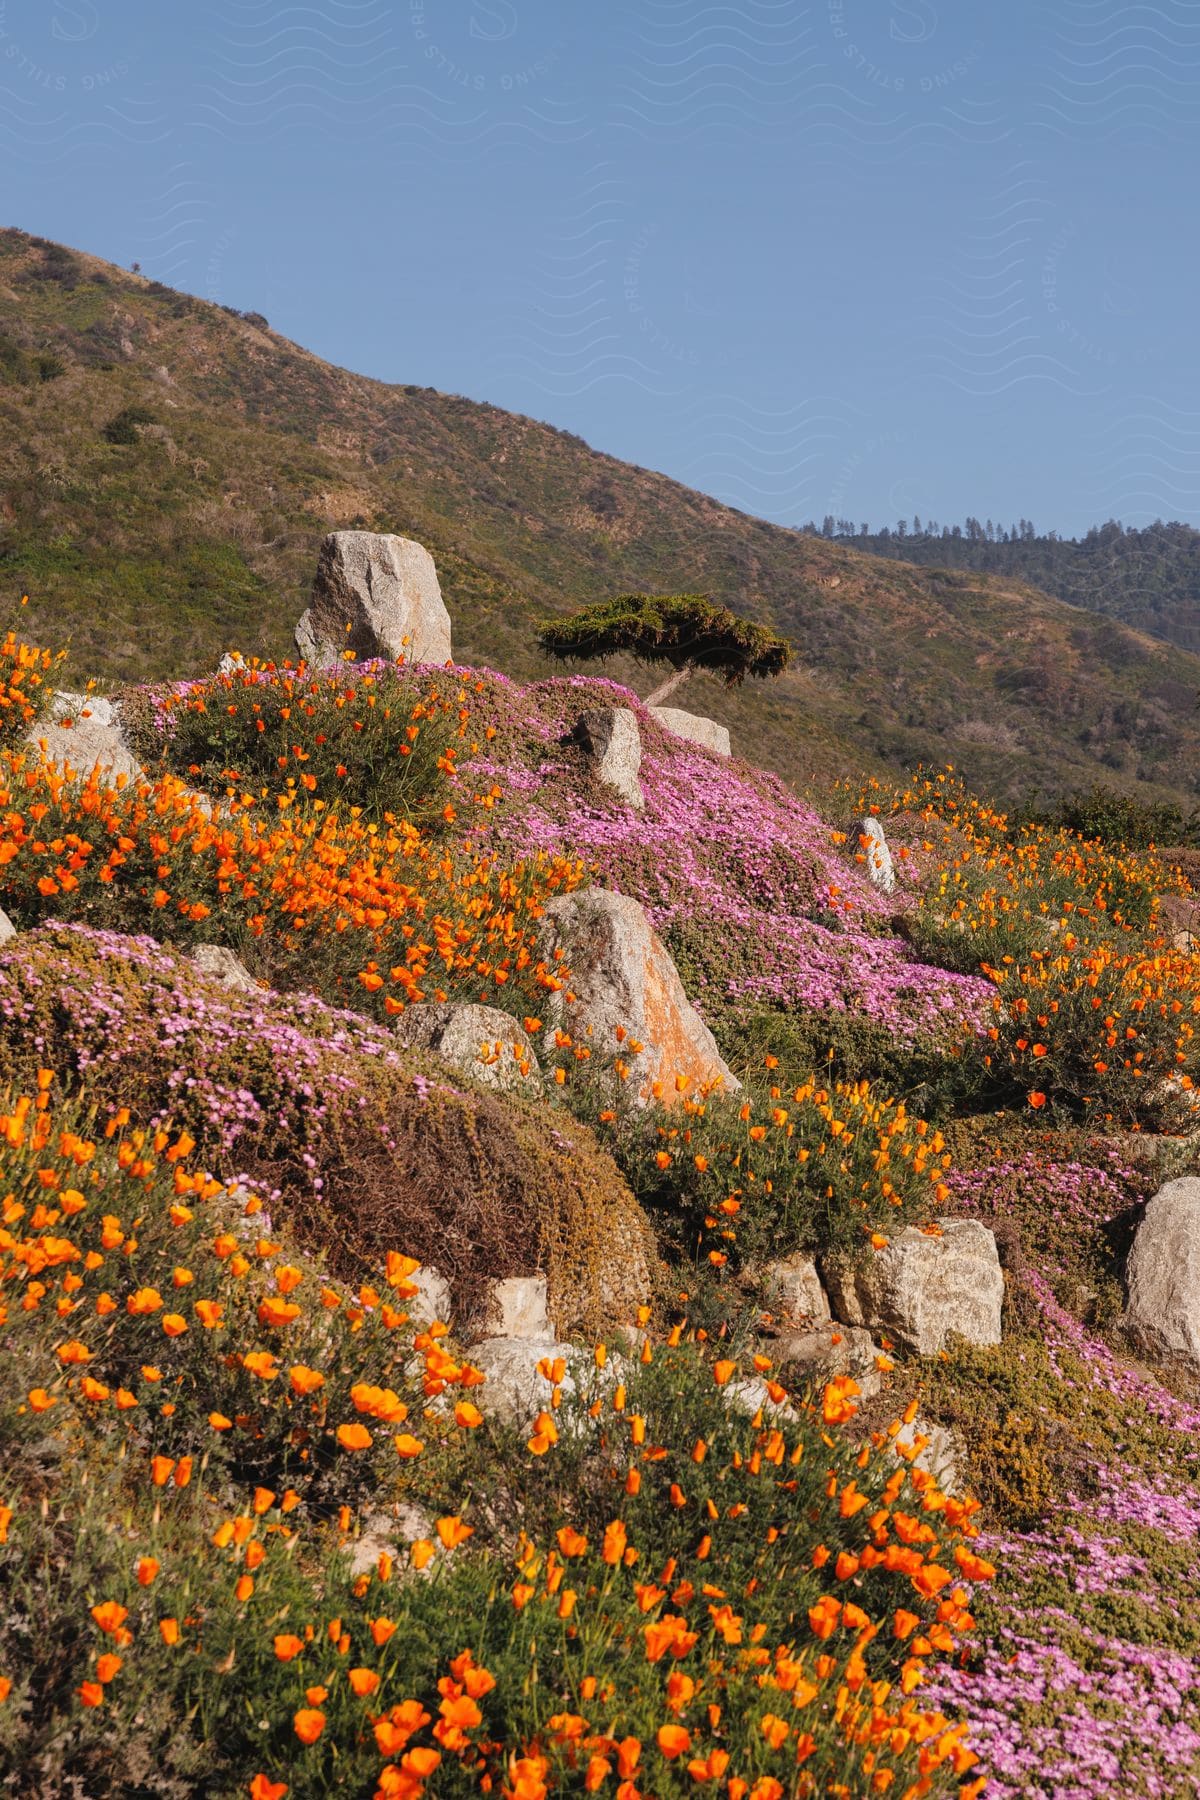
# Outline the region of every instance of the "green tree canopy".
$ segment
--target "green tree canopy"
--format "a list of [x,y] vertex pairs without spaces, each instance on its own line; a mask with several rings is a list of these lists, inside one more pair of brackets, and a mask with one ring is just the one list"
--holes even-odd
[[667,663],[676,672],[647,698],[647,704],[659,703],[694,671],[702,669],[719,677],[727,688],[741,684],[747,676],[762,678],[780,674],[791,662],[792,645],[770,629],[743,618],[704,595],[689,594],[665,596],[632,593],[588,607],[568,618],[544,621],[539,631],[539,645],[544,652],[565,661],[596,659],[623,652],[646,664]]

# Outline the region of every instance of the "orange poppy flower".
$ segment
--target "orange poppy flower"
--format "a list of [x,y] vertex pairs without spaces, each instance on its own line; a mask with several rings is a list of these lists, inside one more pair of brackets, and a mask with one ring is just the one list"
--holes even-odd
[[293,1723],[295,1734],[304,1745],[309,1746],[316,1742],[325,1728],[326,1720],[325,1714],[317,1708],[301,1708],[294,1714]]

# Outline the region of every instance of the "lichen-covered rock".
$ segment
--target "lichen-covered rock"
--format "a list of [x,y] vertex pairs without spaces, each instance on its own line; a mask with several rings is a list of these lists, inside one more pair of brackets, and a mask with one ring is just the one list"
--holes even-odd
[[61,766],[68,766],[78,776],[86,778],[95,771],[114,780],[134,782],[144,779],[144,770],[128,744],[122,729],[119,708],[107,697],[63,691],[53,695],[48,719],[34,726],[29,733],[29,741],[42,747],[47,758]]
[[700,745],[720,757],[727,758],[731,757],[731,740],[728,728],[709,718],[672,707],[652,706],[648,708],[651,715],[663,728],[674,736]]
[[557,897],[548,904],[540,942],[541,953],[549,963],[560,949],[571,974],[568,987],[548,1000],[547,1050],[553,1049],[555,1029],[560,1027],[605,1055],[621,1050],[631,1070],[631,1085],[645,1098],[660,1083],[664,1102],[671,1103],[676,1075],[685,1076],[692,1088],[719,1083],[729,1092],[740,1085],[721,1057],[711,1032],[689,1002],[672,959],[652,927],[642,905],[627,896],[594,888]]
[[233,951],[226,946],[204,943],[195,946],[190,953],[191,959],[199,970],[232,991],[259,992],[259,986]]
[[636,714],[628,707],[598,707],[584,712],[576,723],[575,734],[589,756],[596,778],[611,790],[627,805],[639,811],[644,810],[644,795],[638,776],[643,753]]
[[1200,1369],[1200,1178],[1187,1176],[1169,1182],[1150,1199],[1136,1233],[1127,1268],[1128,1304],[1125,1321],[1133,1337],[1154,1354],[1183,1357]]
[[296,645],[305,661],[314,666],[335,665],[348,649],[357,660],[379,657],[411,663],[447,663],[451,658],[451,621],[443,601],[433,558],[422,545],[405,537],[361,531],[340,531],[329,534],[322,544],[309,606],[296,627]]
[[845,1323],[889,1332],[911,1351],[923,1355],[935,1354],[952,1334],[981,1346],[1000,1343],[1004,1282],[993,1233],[975,1220],[943,1220],[933,1232],[909,1226],[881,1250],[868,1251],[856,1263],[828,1263],[822,1268],[834,1315]]
[[540,1090],[540,1073],[534,1046],[521,1024],[510,1015],[485,1005],[420,1003],[407,1007],[395,1023],[396,1038],[403,1048],[428,1050],[485,1086],[502,1091],[522,1091],[532,1094]]
[[865,859],[868,876],[874,886],[886,893],[891,893],[896,885],[893,858],[880,821],[875,816],[869,816],[860,821],[859,828],[860,851]]

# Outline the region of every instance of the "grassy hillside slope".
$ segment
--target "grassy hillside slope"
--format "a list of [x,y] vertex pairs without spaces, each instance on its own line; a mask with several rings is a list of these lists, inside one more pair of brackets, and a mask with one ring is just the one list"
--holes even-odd
[[535,616],[628,588],[705,590],[786,632],[799,646],[798,668],[770,689],[729,696],[702,680],[682,700],[731,724],[741,749],[801,782],[848,770],[951,759],[975,786],[1012,799],[1089,784],[1098,777],[1192,805],[1200,788],[1200,659],[1008,580],[899,564],[758,521],[658,475],[592,451],[580,439],[494,407],[416,387],[388,385],[329,366],[255,321],[11,229],[0,233],[0,610],[10,616],[29,592],[28,628],[45,641],[73,640],[73,673],[126,680],[197,672],[226,648],[286,655],[324,531],[354,525],[412,533],[433,550],[455,625],[455,652],[527,678],[541,672],[531,629]]

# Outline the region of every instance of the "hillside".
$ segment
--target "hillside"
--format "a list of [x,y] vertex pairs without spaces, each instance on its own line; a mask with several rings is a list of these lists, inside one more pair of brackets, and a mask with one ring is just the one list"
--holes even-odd
[[[674,735],[612,681],[354,662],[327,673],[244,666],[148,687],[49,722],[54,653],[10,637],[0,647],[0,1793],[138,1800],[582,1800],[984,1800],[1194,1796],[1200,1789],[1200,1269],[1200,904],[1178,867],[1038,824],[1014,829],[940,774],[914,789],[870,790],[895,858],[888,889],[852,837],[763,769]],[[607,706],[636,721],[640,791],[634,798],[570,724]],[[143,767],[67,781],[62,767],[123,750]]]
[[273,333],[257,315],[241,316],[15,230],[0,233],[0,587],[10,616],[28,592],[27,628],[45,641],[72,640],[75,677],[146,678],[194,672],[231,644],[259,654],[286,655],[322,533],[353,524],[412,533],[433,550],[456,625],[456,653],[526,678],[543,673],[532,644],[534,617],[627,588],[705,590],[786,632],[800,648],[796,670],[772,688],[729,697],[699,681],[688,703],[728,722],[743,749],[801,783],[848,771],[953,760],[975,787],[1014,800],[1089,785],[1099,776],[1192,807],[1200,784],[1200,661],[1119,624],[1075,609],[1012,580],[899,564],[748,517],[656,474],[620,462],[549,426],[429,389],[388,385],[335,368]]
[[1160,521],[1143,528],[1127,528],[1112,520],[1076,539],[1036,531],[1029,520],[1007,529],[969,518],[962,527],[940,527],[914,519],[912,529],[858,531],[850,521],[826,519],[821,531],[853,549],[921,565],[966,570],[1032,583],[1067,603],[1102,613],[1194,652],[1200,649],[1200,532],[1185,523]]

